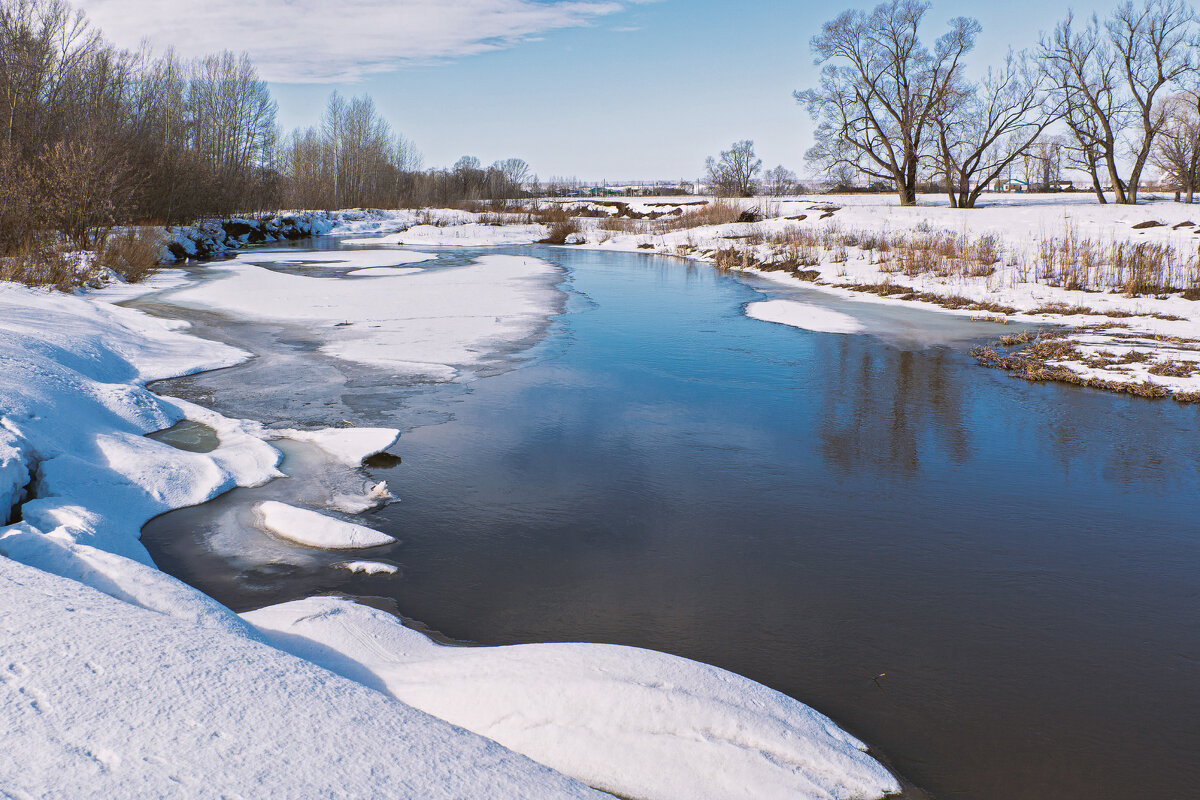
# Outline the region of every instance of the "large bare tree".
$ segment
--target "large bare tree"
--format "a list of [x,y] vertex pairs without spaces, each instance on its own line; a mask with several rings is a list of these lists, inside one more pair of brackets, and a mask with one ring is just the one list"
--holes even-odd
[[963,58],[973,47],[980,28],[978,21],[960,16],[949,21],[949,30],[935,41],[931,51],[920,39],[920,25],[930,6],[922,0],[888,0],[868,14],[860,10],[848,10],[826,23],[810,43],[818,64],[824,64],[820,87],[794,93],[797,100],[805,105],[818,124],[815,134],[816,143],[807,156],[829,168],[846,164],[871,177],[892,182],[903,205],[915,205],[921,162],[930,156],[929,136],[938,114],[944,112],[959,81]]
[[[1071,14],[1041,40],[1039,57],[1047,76],[1059,92],[1075,144],[1072,164],[1089,171],[1099,202],[1106,202],[1100,172],[1104,173],[1118,204],[1136,204],[1141,175],[1167,117],[1158,95],[1197,69],[1194,13],[1182,0],[1147,0],[1137,5],[1130,0],[1117,8],[1103,26],[1096,16],[1080,27]],[[1121,166],[1129,157],[1129,172],[1123,176]]]
[[1196,190],[1200,188],[1200,96],[1192,92],[1183,92],[1168,99],[1165,104],[1166,121],[1156,141],[1150,160],[1174,186],[1175,190],[1183,194],[1186,203],[1192,204]]
[[1045,129],[1059,118],[1060,112],[1046,91],[1044,74],[1030,66],[1024,54],[1017,56],[1010,53],[1001,69],[990,69],[979,83],[965,83],[947,94],[943,108],[935,117],[938,153],[952,207],[973,208],[983,190],[998,179],[1005,169],[1024,154]]

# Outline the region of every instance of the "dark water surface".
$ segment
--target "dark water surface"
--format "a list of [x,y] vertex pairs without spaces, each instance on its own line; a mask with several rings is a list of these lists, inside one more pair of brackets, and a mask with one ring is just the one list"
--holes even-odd
[[[398,564],[398,575],[358,576],[330,567],[347,556],[287,547],[246,527],[246,508],[260,499],[302,496],[300,484],[315,477],[301,453],[288,452],[291,478],[158,518],[142,538],[159,565],[239,611],[327,591],[393,598],[401,612],[453,637],[489,644],[552,641],[614,642],[663,650],[737,671],[807,702],[880,749],[900,773],[939,798],[983,800],[1200,797],[1200,544],[1197,516],[1200,482],[1198,409],[1054,385],[1030,385],[973,365],[964,342],[993,330],[958,318],[868,307],[858,313],[889,332],[883,337],[810,333],[745,318],[741,305],[763,297],[744,283],[683,262],[635,255],[540,249],[525,251],[564,265],[567,307],[521,365],[459,386],[412,386],[321,357],[304,332],[197,316],[201,332],[239,342],[262,357],[244,366],[162,383],[157,390],[200,399],[224,412],[274,423],[400,425],[399,465],[367,469],[361,481],[386,479],[402,501],[365,519],[401,541],[354,555]],[[930,325],[948,346],[928,346]]]

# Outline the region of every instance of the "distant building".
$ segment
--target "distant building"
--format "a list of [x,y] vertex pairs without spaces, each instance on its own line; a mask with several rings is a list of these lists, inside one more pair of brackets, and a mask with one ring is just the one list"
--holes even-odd
[[1027,193],[1029,190],[1029,185],[1027,181],[1017,178],[1010,178],[1000,183],[998,191],[1012,193]]

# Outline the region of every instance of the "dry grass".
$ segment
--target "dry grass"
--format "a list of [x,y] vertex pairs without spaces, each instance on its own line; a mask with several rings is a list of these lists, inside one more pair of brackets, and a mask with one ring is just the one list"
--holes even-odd
[[1170,361],[1160,362],[1150,367],[1148,371],[1151,375],[1174,377],[1190,377],[1200,370],[1200,363],[1193,361],[1170,360]]
[[597,224],[598,230],[614,233],[630,235],[636,235],[648,233],[647,224],[639,220],[621,217],[606,217],[599,220]]
[[958,295],[939,295],[931,293],[918,292],[908,287],[887,283],[877,284],[854,284],[839,286],[851,290],[904,300],[925,302],[956,310],[980,311],[1006,315],[1018,313],[1016,308],[986,301],[978,301]]
[[564,245],[570,235],[581,232],[581,228],[578,222],[565,207],[555,204],[535,212],[536,220],[549,226],[548,236],[540,242],[544,244]]
[[1021,344],[1028,344],[1038,337],[1033,331],[1026,331],[1021,333],[1006,335],[1000,338],[997,342],[998,345],[1004,347],[1012,347]]
[[715,251],[712,256],[714,266],[719,270],[745,270],[760,267],[761,263],[755,257],[749,249],[727,248]]
[[565,221],[551,224],[547,237],[540,243],[556,245],[564,245],[570,235],[580,232],[579,224],[573,219],[569,219]]
[[655,233],[661,234],[679,230],[708,226],[729,224],[739,222],[743,216],[743,211],[735,204],[722,200],[716,200],[675,216],[663,216],[653,223]]
[[1130,296],[1160,295],[1191,291],[1200,285],[1200,266],[1194,256],[1182,253],[1169,243],[1115,241],[1103,243],[1080,237],[1074,228],[1068,228],[1064,237],[1041,240],[1038,249],[1036,279],[1046,284],[1071,290],[1119,290]]
[[85,277],[78,268],[78,259],[63,253],[47,242],[37,241],[26,241],[0,259],[0,281],[10,281],[32,286],[50,286],[66,293],[82,285]]
[[1122,370],[1135,363],[1144,363],[1150,360],[1150,354],[1144,351],[1131,350],[1120,356],[1118,356],[1109,351],[1100,351],[1089,357],[1083,359],[1083,363],[1092,368]]
[[100,266],[109,268],[127,282],[136,283],[146,279],[159,269],[159,260],[164,244],[163,232],[153,228],[144,227],[128,230],[110,237],[98,250],[96,256],[96,263]]
[[[1108,351],[1101,351],[1091,356],[1084,356],[1067,337],[1067,331],[1046,331],[1031,339],[1020,335],[1003,337],[990,345],[973,348],[972,354],[981,365],[1004,370],[1030,382],[1058,382],[1149,398],[1171,397],[1179,403],[1200,403],[1200,392],[1172,392],[1168,386],[1147,381],[1138,382],[1111,380],[1093,376],[1085,378],[1060,362],[1077,361],[1092,367],[1122,371],[1130,364],[1150,362],[1152,354],[1132,349],[1119,357]],[[1189,377],[1200,372],[1200,361],[1171,360],[1156,363],[1148,370],[1153,376]],[[1004,348],[1028,345],[1014,352],[1004,352]],[[1131,334],[1124,337],[1130,340],[1143,338]],[[1189,340],[1180,343],[1199,344]]]

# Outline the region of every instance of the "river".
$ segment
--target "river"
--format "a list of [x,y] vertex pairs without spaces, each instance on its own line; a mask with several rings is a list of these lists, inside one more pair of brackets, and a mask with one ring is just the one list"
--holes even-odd
[[[666,651],[742,673],[815,707],[879,750],[897,771],[935,797],[980,800],[1183,798],[1200,787],[1200,535],[1200,435],[1196,408],[1058,385],[1030,385],[973,364],[968,347],[999,327],[933,312],[856,303],[724,275],[702,265],[654,256],[555,248],[517,249],[561,265],[562,307],[538,336],[505,353],[464,384],[422,384],[325,357],[302,327],[260,324],[172,306],[170,292],[136,302],[151,312],[192,320],[198,333],[238,344],[260,357],[242,366],[164,382],[154,389],[275,425],[376,425],[401,427],[400,462],[369,467],[359,480],[386,480],[400,499],[368,520],[400,541],[365,555],[400,567],[395,575],[363,575],[330,568],[341,556],[289,547],[247,528],[247,507],[262,498],[296,498],[320,470],[302,450],[287,449],[286,479],[157,518],[142,538],[159,566],[239,611],[328,591],[370,598],[455,639],[488,644],[558,641],[611,642]],[[742,307],[765,295],[803,299],[857,316],[879,335],[817,334],[747,318]],[[482,251],[438,251],[444,266],[482,255]]]

